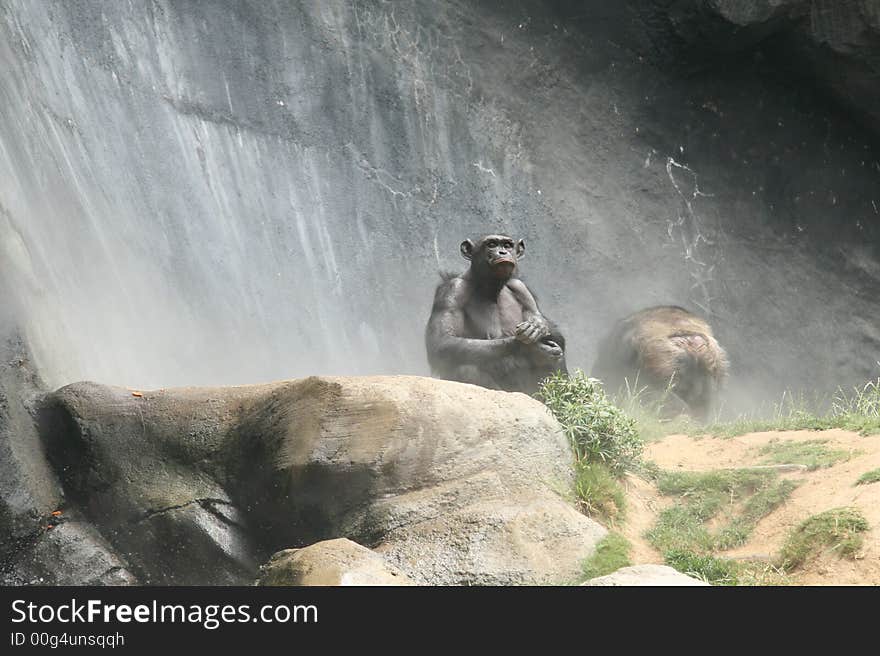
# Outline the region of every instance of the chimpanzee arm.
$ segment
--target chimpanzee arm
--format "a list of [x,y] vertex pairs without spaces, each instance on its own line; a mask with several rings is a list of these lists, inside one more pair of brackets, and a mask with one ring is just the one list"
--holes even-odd
[[507,284],[507,288],[511,291],[521,307],[523,322],[517,326],[517,338],[528,344],[534,343],[550,334],[550,325],[538,308],[536,300],[523,281],[516,279],[511,279]]
[[465,318],[463,308],[469,292],[466,282],[460,278],[455,278],[438,287],[431,316],[426,329],[426,344],[429,361],[433,367],[445,365],[456,366],[466,364],[485,365],[511,354],[516,347],[517,341],[515,337],[508,337],[496,339],[478,339],[463,337],[465,330]]

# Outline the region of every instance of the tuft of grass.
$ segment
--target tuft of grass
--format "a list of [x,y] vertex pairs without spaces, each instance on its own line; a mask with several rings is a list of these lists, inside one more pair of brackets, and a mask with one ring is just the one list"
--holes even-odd
[[803,394],[795,395],[789,392],[784,393],[781,402],[774,405],[766,417],[743,415],[731,421],[715,423],[705,428],[706,433],[719,437],[730,437],[755,432],[794,430],[825,430],[837,428],[869,435],[880,434],[880,378],[848,391],[839,388],[832,397],[829,411],[820,413],[817,408],[829,405],[818,398],[808,400]]
[[792,531],[780,551],[780,568],[786,571],[790,571],[799,567],[823,550],[828,550],[835,553],[839,556],[852,558],[862,546],[863,540],[862,533],[868,530],[868,523],[857,508],[843,507],[829,510],[806,519]]
[[548,378],[542,383],[537,396],[551,411],[561,425],[575,452],[577,460],[603,464],[616,476],[638,468],[641,459],[643,444],[636,431],[635,421],[609,400],[600,381],[586,376],[582,371],[578,370],[572,375],[557,374]]
[[788,573],[781,569],[775,564],[761,560],[746,560],[744,561],[737,561],[738,566],[738,581],[737,585],[744,586],[785,586],[797,584],[790,577]]
[[664,471],[658,481],[658,488],[662,494],[694,498],[709,495],[733,496],[747,492],[752,492],[760,488],[778,475],[773,470],[751,469],[731,469],[729,470],[716,470],[705,472],[675,471]]
[[686,505],[677,504],[662,511],[653,527],[644,534],[650,543],[662,553],[673,550],[678,551],[706,552],[711,551],[714,545],[714,540],[708,531],[699,515]]
[[611,532],[597,544],[595,553],[584,561],[582,568],[584,580],[587,580],[612,573],[623,567],[632,565],[630,558],[631,544],[626,538],[619,534]]
[[638,434],[644,442],[655,441],[670,434],[682,433],[689,434],[699,425],[687,414],[687,407],[672,391],[672,379],[664,391],[658,392],[646,386],[639,387],[638,377],[631,383],[628,379],[624,379],[624,385],[612,395],[614,403],[623,409],[626,414],[635,420]]
[[763,462],[767,464],[798,464],[805,465],[809,471],[829,467],[839,462],[848,460],[854,453],[848,451],[831,449],[826,446],[827,440],[820,439],[803,441],[781,440],[774,439],[759,449],[759,454],[767,456]]
[[865,435],[880,434],[880,378],[853,389],[850,394],[839,388],[833,400],[831,413],[838,427]]
[[854,485],[864,485],[873,483],[880,482],[880,468],[873,470],[863,473]]
[[623,489],[609,469],[603,463],[592,463],[585,461],[576,462],[575,475],[575,494],[577,502],[585,513],[593,517],[597,516],[604,519],[611,524],[625,512],[625,495]]
[[880,378],[848,391],[840,388],[829,398],[808,398],[802,393],[784,392],[780,401],[734,418],[722,421],[717,417],[707,425],[702,425],[683,415],[670,417],[670,409],[675,407],[675,397],[668,392],[659,394],[628,385],[616,395],[615,400],[631,416],[635,418],[638,431],[644,441],[649,442],[671,434],[686,434],[692,436],[708,435],[725,438],[756,432],[799,430],[824,430],[837,428],[869,435],[880,434]]
[[693,577],[715,585],[738,585],[739,565],[732,560],[720,558],[710,555],[696,553],[685,549],[675,549],[664,553],[664,559],[667,564],[679,571]]

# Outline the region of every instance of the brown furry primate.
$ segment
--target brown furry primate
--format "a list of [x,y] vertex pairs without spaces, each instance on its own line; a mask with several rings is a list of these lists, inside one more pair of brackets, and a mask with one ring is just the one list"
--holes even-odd
[[711,328],[705,320],[678,306],[658,306],[642,310],[618,321],[608,335],[600,342],[599,353],[592,371],[593,376],[603,380],[608,391],[615,392],[626,382],[631,386],[646,387],[654,394],[662,393],[668,388],[686,405],[689,414],[702,421],[706,421],[715,407],[721,386],[728,373],[729,365],[726,354],[715,338]]

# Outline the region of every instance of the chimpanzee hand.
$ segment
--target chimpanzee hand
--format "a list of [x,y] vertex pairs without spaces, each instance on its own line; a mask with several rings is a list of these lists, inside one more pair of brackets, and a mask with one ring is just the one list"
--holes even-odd
[[525,344],[533,344],[550,334],[550,328],[546,321],[539,315],[535,315],[517,325],[515,335],[516,339]]
[[556,342],[549,338],[545,338],[532,345],[532,356],[536,364],[553,366],[564,357],[564,352],[561,346]]

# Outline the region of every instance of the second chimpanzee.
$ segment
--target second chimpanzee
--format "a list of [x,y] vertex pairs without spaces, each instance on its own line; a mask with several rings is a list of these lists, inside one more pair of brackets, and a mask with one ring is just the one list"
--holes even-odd
[[463,257],[471,262],[469,269],[460,275],[446,275],[436,291],[432,311],[426,330],[426,347],[432,374],[441,378],[480,385],[487,388],[530,393],[536,392],[540,381],[557,371],[567,373],[565,361],[565,341],[558,327],[541,314],[534,297],[523,281],[516,277],[517,262],[524,255],[525,243],[503,235],[487,235],[476,242],[465,240],[460,246]]

